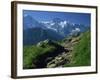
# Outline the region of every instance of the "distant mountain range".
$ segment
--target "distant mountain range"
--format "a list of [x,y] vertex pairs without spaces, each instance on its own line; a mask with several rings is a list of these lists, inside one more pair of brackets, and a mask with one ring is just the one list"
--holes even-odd
[[80,24],[75,24],[70,22],[66,20],[62,20],[59,18],[54,18],[53,20],[49,21],[42,21],[40,22],[34,19],[32,16],[28,15],[24,17],[23,18],[23,43],[24,45],[28,45],[37,44],[39,42],[47,39],[54,40],[56,41],[61,40],[69,35],[71,35],[76,32],[81,32],[79,33],[87,31],[87,30],[91,27]]

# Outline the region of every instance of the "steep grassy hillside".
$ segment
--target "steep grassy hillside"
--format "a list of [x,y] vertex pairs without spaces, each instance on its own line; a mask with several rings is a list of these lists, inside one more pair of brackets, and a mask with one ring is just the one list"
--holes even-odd
[[72,54],[71,59],[71,60],[70,64],[65,64],[65,66],[87,66],[91,65],[91,60],[90,62],[91,58],[91,48],[90,50],[91,46],[90,44],[91,44],[90,40],[91,42],[90,37],[90,31],[88,31],[86,32],[82,34],[81,33],[81,38],[79,42],[80,43],[78,43],[75,45],[73,50],[71,54]]
[[30,46],[24,46],[24,50],[23,53],[24,51],[23,60],[23,64],[24,62],[23,67],[25,69],[27,69],[30,68],[28,69],[33,68],[42,68],[46,67],[46,65],[48,62],[50,60],[54,57],[56,56],[63,51],[64,51],[64,48],[57,43],[53,41],[49,40],[44,40],[46,41],[40,42],[36,45]]
[[42,54],[46,55],[46,54],[54,51],[55,49],[55,47],[47,45],[46,48],[34,46],[25,46],[24,49],[24,56],[23,54],[24,59],[23,57],[24,63],[23,61],[24,64],[23,65],[24,67],[22,68],[35,68],[36,67],[35,63],[39,60],[37,59],[40,55],[44,55]]

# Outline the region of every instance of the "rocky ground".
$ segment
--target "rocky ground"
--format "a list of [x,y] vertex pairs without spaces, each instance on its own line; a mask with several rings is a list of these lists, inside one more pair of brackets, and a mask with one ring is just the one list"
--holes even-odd
[[53,58],[53,59],[50,57],[46,59],[51,59],[47,64],[46,66],[47,68],[58,67],[62,67],[66,64],[69,64],[71,60],[72,52],[74,44],[75,45],[79,42],[80,38],[78,37],[74,37],[73,39],[69,39],[69,41],[67,40],[66,39],[64,43],[62,43],[62,45],[64,48],[65,49],[64,52],[61,53]]

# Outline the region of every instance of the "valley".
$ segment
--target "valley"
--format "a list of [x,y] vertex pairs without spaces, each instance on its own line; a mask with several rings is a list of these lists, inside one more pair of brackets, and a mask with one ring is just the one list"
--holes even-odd
[[69,67],[80,66],[87,66],[91,65],[90,62],[90,31],[86,31],[86,32],[79,34],[81,35],[73,36],[69,36],[63,39],[64,40],[56,41],[48,39],[47,39],[43,41],[38,42],[37,44],[33,45],[24,46],[24,55],[23,62],[24,60],[23,68],[26,69],[42,68],[50,68],[63,67],[67,67],[71,66]]

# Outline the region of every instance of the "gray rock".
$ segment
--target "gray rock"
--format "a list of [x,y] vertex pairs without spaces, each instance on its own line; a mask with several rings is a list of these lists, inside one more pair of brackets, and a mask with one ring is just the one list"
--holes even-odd
[[47,65],[47,68],[52,68],[56,67],[56,64],[50,64],[52,65]]

